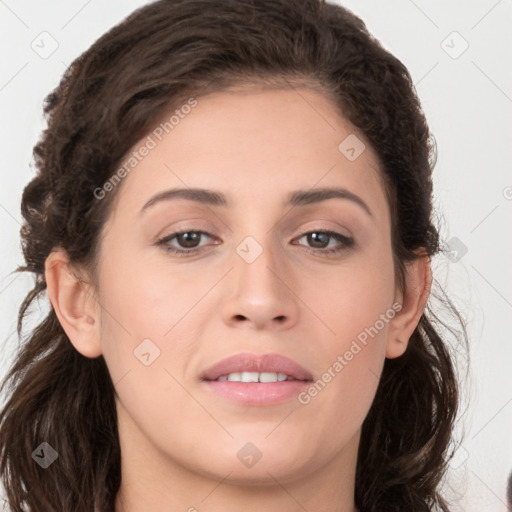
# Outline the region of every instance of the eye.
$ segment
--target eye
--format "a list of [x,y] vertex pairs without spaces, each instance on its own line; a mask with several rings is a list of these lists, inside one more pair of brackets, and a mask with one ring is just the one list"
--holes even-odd
[[[157,245],[162,246],[165,251],[177,254],[191,254],[197,252],[201,246],[199,243],[203,234],[210,238],[212,237],[207,232],[195,230],[181,230],[183,231],[176,232],[162,238],[157,241]],[[182,247],[177,247],[170,245],[171,240],[175,239]]]
[[[347,251],[355,245],[355,242],[353,238],[345,236],[336,232],[324,230],[317,230],[304,233],[299,239],[306,238],[308,243],[314,245],[309,250],[314,253],[333,254],[339,253],[343,251]],[[337,241],[339,245],[329,248],[329,244],[333,241]]]
[[[306,232],[296,240],[307,239],[307,243],[312,245],[312,247],[306,247],[307,250],[316,254],[336,254],[351,249],[355,244],[354,239],[333,231],[321,230]],[[209,233],[199,230],[181,230],[159,239],[156,243],[159,246],[163,246],[164,251],[177,255],[190,255],[199,252],[203,246],[200,243],[202,237],[213,238]],[[180,247],[170,244],[174,238]],[[333,248],[331,242],[335,243]]]

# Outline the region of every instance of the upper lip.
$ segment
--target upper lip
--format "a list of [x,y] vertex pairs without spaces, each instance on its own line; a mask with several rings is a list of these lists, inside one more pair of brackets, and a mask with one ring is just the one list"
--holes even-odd
[[221,376],[239,372],[272,372],[285,374],[298,380],[309,381],[313,380],[311,373],[303,367],[289,358],[282,355],[273,353],[263,354],[241,353],[224,359],[216,363],[204,371],[201,376],[201,380],[215,380]]

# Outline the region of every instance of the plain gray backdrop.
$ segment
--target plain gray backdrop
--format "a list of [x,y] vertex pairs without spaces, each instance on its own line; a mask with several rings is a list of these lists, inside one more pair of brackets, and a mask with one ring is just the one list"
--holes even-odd
[[[415,0],[348,0],[340,2],[361,17],[375,36],[407,66],[413,78],[428,121],[437,142],[438,158],[434,173],[437,216],[447,251],[433,259],[434,277],[447,291],[467,321],[471,348],[470,375],[463,378],[463,407],[468,407],[457,426],[458,435],[464,434],[463,441],[452,464],[446,485],[449,493],[458,499],[453,512],[505,512],[506,473],[512,469],[512,336],[508,322],[512,314],[512,0],[435,1]],[[21,225],[20,202],[23,188],[33,175],[32,150],[44,125],[42,113],[43,98],[56,86],[67,66],[102,34],[136,8],[148,3],[142,0],[90,1],[36,0],[0,0],[0,113],[1,176],[0,189],[0,343],[2,347],[0,377],[4,376],[14,356],[18,342],[15,330],[17,313],[22,300],[33,284],[33,276],[12,273],[15,267],[23,263],[19,235]],[[36,325],[48,308],[47,297],[32,315],[30,325]]]

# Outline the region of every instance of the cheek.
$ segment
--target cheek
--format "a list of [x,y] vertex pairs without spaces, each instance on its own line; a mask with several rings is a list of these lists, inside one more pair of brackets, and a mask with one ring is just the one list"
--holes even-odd
[[323,370],[307,390],[298,397],[300,402],[312,417],[317,417],[323,420],[315,425],[317,436],[322,437],[326,436],[341,445],[351,437],[364,421],[375,396],[385,358],[386,326],[380,331],[366,328],[360,329],[352,326],[353,336],[347,334],[342,337],[338,337],[332,343],[323,345]]
[[173,330],[190,307],[187,293],[193,294],[187,286],[181,283],[179,276],[171,275],[161,268],[143,261],[130,253],[128,248],[123,249],[112,240],[109,240],[109,257],[102,260],[101,277],[101,337],[104,354],[115,374],[141,366],[140,354],[150,353],[150,360],[162,360],[166,355]]
[[[104,263],[102,270],[103,279],[101,284],[102,298],[101,337],[104,357],[116,389],[125,423],[135,422],[148,438],[158,442],[167,442],[166,449],[180,450],[179,438],[190,432],[190,425],[204,425],[204,410],[192,400],[186,390],[180,385],[187,370],[187,365],[194,347],[194,329],[197,325],[193,317],[198,300],[204,293],[204,284],[187,278],[183,273],[157,266],[125,257],[117,263],[113,257]],[[184,424],[176,423],[176,410],[181,410],[188,419]]]
[[387,329],[387,322],[384,326],[380,320],[382,316],[393,312],[392,307],[395,292],[394,281],[394,275],[391,258],[374,261],[364,256],[360,258],[355,257],[345,264],[326,270],[323,276],[315,275],[313,279],[303,280],[301,288],[301,297],[306,305],[316,314],[317,318],[313,320],[317,325],[322,338],[328,342],[328,346],[341,349],[359,334],[378,323],[377,328],[384,336]]
[[[154,404],[157,409],[159,399],[164,403],[167,399],[187,405],[191,398],[175,383],[183,382],[188,375],[198,348],[197,340],[202,338],[205,322],[216,311],[209,307],[206,300],[201,300],[218,280],[218,273],[205,268],[200,270],[196,266],[168,265],[164,257],[150,263],[136,257],[130,259],[125,256],[117,265],[114,257],[106,260],[102,269],[102,306],[101,339],[104,356],[114,383],[122,378],[125,391],[123,403],[136,409],[142,404]],[[135,389],[128,381],[140,383]],[[123,388],[119,388],[120,397]]]
[[384,362],[389,323],[396,314],[392,307],[394,295],[394,276],[391,258],[382,261],[365,262],[361,259],[349,267],[341,267],[322,283],[322,287],[312,286],[304,288],[304,302],[315,305],[314,310],[319,312],[320,322],[315,319],[311,332],[316,332],[315,358],[323,372],[300,401],[315,415],[330,416],[329,420],[325,421],[322,428],[328,429],[330,435],[338,436],[350,431],[363,422],[374,398]]
[[135,336],[163,338],[187,313],[191,311],[205,292],[208,279],[198,279],[198,272],[189,272],[182,266],[166,264],[165,256],[144,259],[144,254],[130,256],[128,247],[123,257],[116,260],[114,250],[111,257],[105,262],[102,269],[103,282],[102,287],[102,302],[113,318],[107,318],[110,323],[115,320],[117,327],[124,327]]

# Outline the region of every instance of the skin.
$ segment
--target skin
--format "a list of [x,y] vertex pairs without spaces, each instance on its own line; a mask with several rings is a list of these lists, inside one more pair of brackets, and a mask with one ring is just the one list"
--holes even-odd
[[[401,356],[425,306],[431,285],[430,260],[424,255],[408,265],[405,295],[396,286],[392,257],[389,207],[379,175],[378,157],[360,133],[337,113],[327,98],[308,88],[266,90],[243,88],[198,97],[198,105],[122,180],[115,207],[104,228],[95,288],[91,277],[70,262],[63,250],[54,251],[45,262],[48,294],[59,320],[77,351],[88,357],[104,356],[115,385],[122,458],[122,481],[115,512],[170,511],[241,511],[293,512],[301,510],[354,512],[355,468],[362,424],[374,397],[385,359]],[[396,301],[403,307],[306,406],[294,399],[268,407],[240,406],[210,392],[199,380],[199,374],[213,363],[239,352],[277,352],[293,359],[319,379],[361,332],[373,325]],[[206,205],[183,199],[158,202],[141,214],[142,206],[157,193],[175,187],[201,187],[224,193],[230,202],[230,207]],[[370,208],[372,216],[352,200],[334,198],[304,206],[284,207],[283,202],[291,190],[341,186],[358,195]],[[156,244],[157,239],[183,229],[205,231],[197,255],[178,257]],[[335,238],[327,238],[323,246],[303,234],[328,229],[354,238],[356,245],[337,254],[325,255],[325,249],[341,246]],[[356,134],[367,148],[352,162],[337,147],[349,134]],[[160,350],[161,354],[147,367],[132,353],[148,337]],[[251,264],[235,251],[247,235],[254,238],[263,251]],[[248,469],[236,454],[249,441],[262,453],[262,458]],[[167,246],[184,248],[188,245],[175,237]]]

